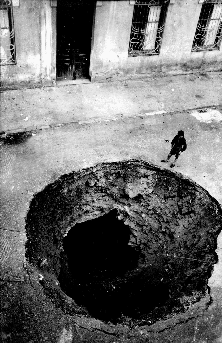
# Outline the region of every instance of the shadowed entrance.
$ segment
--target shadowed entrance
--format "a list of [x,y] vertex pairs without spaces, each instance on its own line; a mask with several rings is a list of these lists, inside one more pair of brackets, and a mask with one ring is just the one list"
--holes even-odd
[[90,79],[89,71],[92,33],[92,29],[94,12],[95,2],[90,0],[77,0],[73,1],[69,0],[58,0],[57,9],[57,60],[56,64],[57,72],[57,80],[61,80]]

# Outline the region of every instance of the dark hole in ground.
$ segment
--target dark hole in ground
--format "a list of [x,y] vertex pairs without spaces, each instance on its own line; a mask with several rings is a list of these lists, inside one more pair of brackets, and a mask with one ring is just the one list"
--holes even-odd
[[[109,213],[101,217],[75,225],[64,239],[63,244],[65,253],[64,257],[66,265],[62,266],[59,279],[62,289],[71,297],[73,297],[77,304],[86,307],[91,315],[102,320],[109,320],[114,322],[123,315],[126,316],[137,317],[153,308],[159,304],[165,302],[168,296],[168,290],[166,286],[160,282],[161,274],[156,270],[150,269],[149,278],[141,273],[138,273],[139,259],[142,253],[137,249],[128,245],[130,237],[130,228],[121,221],[117,219],[117,212],[114,210]],[[145,301],[148,297],[150,302]],[[135,306],[138,308],[135,312]],[[68,269],[68,273],[64,272]]]
[[[26,258],[41,271],[45,281],[43,286],[52,298],[56,293],[63,301],[65,293],[74,299],[73,310],[77,314],[77,305],[88,310],[90,316],[115,323],[127,323],[131,321],[136,325],[149,325],[176,313],[183,313],[208,294],[208,281],[217,258],[215,251],[217,236],[221,229],[222,216],[219,204],[201,187],[180,175],[159,168],[143,161],[131,160],[122,162],[106,163],[87,169],[65,175],[34,196],[26,220],[26,231],[27,235]],[[59,279],[60,286],[54,280]]]

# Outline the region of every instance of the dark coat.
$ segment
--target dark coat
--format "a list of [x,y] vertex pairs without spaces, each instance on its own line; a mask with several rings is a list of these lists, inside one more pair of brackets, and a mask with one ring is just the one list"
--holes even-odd
[[183,136],[177,134],[173,139],[171,143],[171,154],[177,154],[182,152],[186,150],[187,147],[186,140]]

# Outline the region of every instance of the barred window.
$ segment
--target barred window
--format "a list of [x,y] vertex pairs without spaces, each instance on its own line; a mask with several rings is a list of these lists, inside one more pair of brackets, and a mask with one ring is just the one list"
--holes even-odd
[[192,51],[211,50],[215,50],[220,48],[220,44],[222,37],[222,1],[216,1],[208,0],[203,3],[198,23],[192,47]]
[[136,0],[134,7],[129,46],[129,54],[130,56],[159,54],[161,46],[166,15],[169,2],[169,0]]
[[0,65],[15,64],[16,62],[15,49],[15,45],[14,24],[13,19],[12,0],[0,0]]

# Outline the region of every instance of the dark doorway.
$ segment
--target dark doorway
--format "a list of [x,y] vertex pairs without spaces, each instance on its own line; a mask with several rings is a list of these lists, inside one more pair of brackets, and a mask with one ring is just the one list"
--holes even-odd
[[57,76],[57,80],[61,80],[90,79],[89,71],[91,46],[92,32],[95,2],[91,0],[59,0],[57,7],[57,56],[56,60]]

